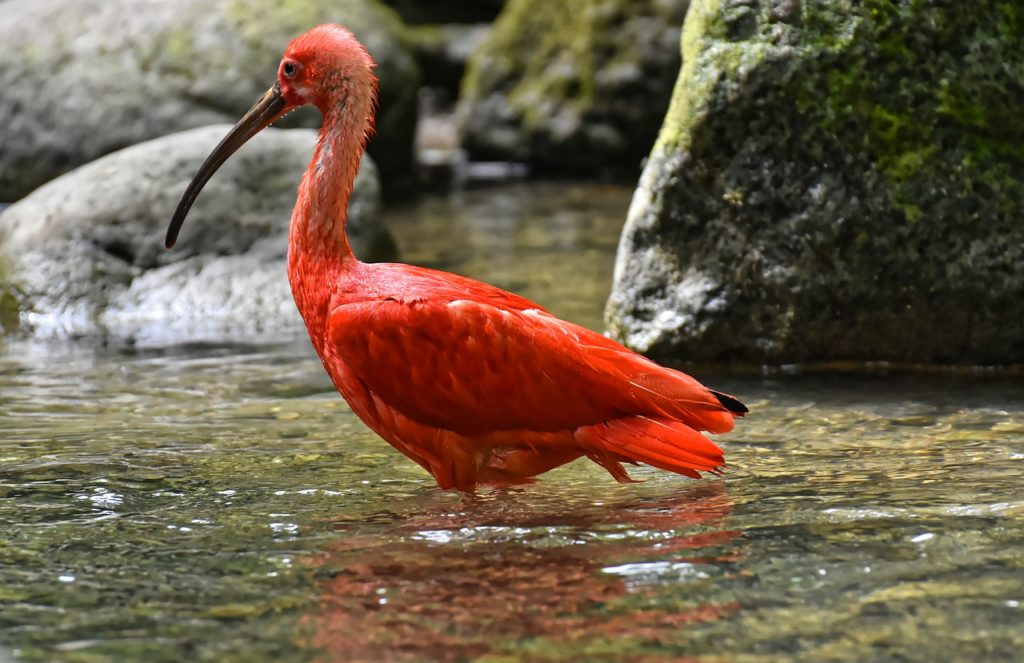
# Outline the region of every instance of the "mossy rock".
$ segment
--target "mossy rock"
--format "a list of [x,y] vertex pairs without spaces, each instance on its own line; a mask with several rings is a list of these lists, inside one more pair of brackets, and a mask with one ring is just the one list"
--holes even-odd
[[509,0],[484,44],[471,56],[462,88],[463,145],[475,159],[528,162],[541,173],[622,176],[634,179],[655,138],[668,104],[680,63],[677,40],[689,0],[567,0],[561,3],[542,0]]
[[[0,118],[0,201],[14,201],[55,176],[117,149],[176,131],[219,122],[235,122],[273,82],[280,56],[291,39],[321,22],[339,22],[352,29],[377,61],[380,81],[380,109],[370,151],[380,167],[386,193],[402,193],[412,181],[412,141],[415,128],[418,73],[400,18],[377,0],[285,0],[270,3],[257,0],[133,0],[34,0],[6,4],[0,34],[5,47],[0,57]],[[289,117],[284,126],[318,126],[321,118],[312,110]]]
[[410,26],[406,32],[421,71],[422,86],[442,89],[453,100],[457,98],[468,60],[490,32],[490,25],[485,23],[469,24],[452,23],[448,24],[431,24]]
[[664,126],[644,172],[623,235],[606,319],[613,334],[636,349],[664,359],[758,362],[806,362],[836,360],[1000,364],[1024,361],[1024,60],[1024,5],[1006,0],[954,3],[919,0],[823,0],[811,4],[792,0],[694,0],[682,37],[684,64]]

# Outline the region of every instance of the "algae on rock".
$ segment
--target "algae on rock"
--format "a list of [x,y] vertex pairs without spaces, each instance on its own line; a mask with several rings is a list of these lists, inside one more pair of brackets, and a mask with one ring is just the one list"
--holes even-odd
[[561,3],[539,0],[509,0],[484,44],[471,57],[463,83],[463,144],[474,158],[530,162],[538,171],[561,174],[605,174],[635,176],[653,141],[668,104],[679,65],[678,38],[689,0],[569,0]]
[[637,189],[620,245],[607,321],[613,334],[635,348],[663,359],[760,362],[799,362],[841,360],[998,364],[1024,361],[1024,83],[1024,5],[1003,0],[950,3],[919,0],[824,0],[812,4],[789,0],[694,0],[683,33],[683,65],[668,115]]

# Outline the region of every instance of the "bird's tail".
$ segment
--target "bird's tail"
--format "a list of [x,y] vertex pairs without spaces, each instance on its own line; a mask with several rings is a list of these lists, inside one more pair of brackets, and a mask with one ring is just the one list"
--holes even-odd
[[587,452],[588,457],[606,469],[619,482],[632,481],[620,463],[642,463],[695,478],[700,478],[699,471],[720,474],[724,465],[724,457],[721,449],[702,434],[683,423],[675,420],[642,416],[630,416],[580,428],[575,431],[576,440]]

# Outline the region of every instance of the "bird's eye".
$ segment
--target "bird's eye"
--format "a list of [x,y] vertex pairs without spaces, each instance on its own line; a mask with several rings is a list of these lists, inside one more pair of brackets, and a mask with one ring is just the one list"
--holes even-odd
[[296,67],[294,63],[289,61],[283,64],[282,71],[285,77],[291,78],[295,75],[296,71]]

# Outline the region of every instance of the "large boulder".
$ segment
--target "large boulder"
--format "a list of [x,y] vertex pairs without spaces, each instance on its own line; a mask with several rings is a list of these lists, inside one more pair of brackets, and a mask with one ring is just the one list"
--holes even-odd
[[1012,3],[984,0],[969,3],[823,0],[813,3],[772,0],[694,0],[685,27],[682,68],[670,111],[635,194],[621,242],[606,320],[613,335],[640,351],[665,359],[795,362],[839,360],[997,364],[1024,360],[1024,12]]
[[[205,157],[229,129],[229,125],[214,125],[163,137],[113,153],[50,182],[0,214],[0,321],[9,332],[16,329],[42,337],[85,337],[152,345],[188,341],[243,341],[275,338],[302,329],[288,286],[285,267],[286,235],[298,183],[314,148],[315,131],[267,129],[244,147],[221,168],[198,198],[173,252],[163,249],[163,236],[182,192]],[[365,259],[389,258],[394,244],[378,220],[380,191],[376,171],[370,159],[364,159],[350,206],[349,234],[356,254]]]
[[[389,192],[399,192],[411,181],[418,70],[404,36],[404,26],[393,11],[374,0],[291,0],[285,3],[248,0],[36,0],[6,3],[0,27],[0,90],[0,201],[12,201],[67,170],[123,147],[179,130],[238,119],[273,82],[280,56],[291,38],[322,22],[334,21],[347,25],[365,44],[379,65],[380,109],[370,150],[381,170],[383,182]],[[293,115],[287,126],[317,126],[320,116],[312,110]]]
[[546,0],[509,0],[483,45],[471,57],[462,87],[463,145],[475,159],[527,161],[538,171],[560,174],[619,175],[635,178],[643,158],[648,154],[669,103],[672,87],[680,66],[678,40],[689,0],[576,0],[561,2]]

